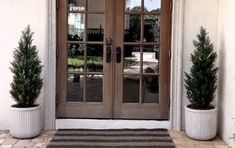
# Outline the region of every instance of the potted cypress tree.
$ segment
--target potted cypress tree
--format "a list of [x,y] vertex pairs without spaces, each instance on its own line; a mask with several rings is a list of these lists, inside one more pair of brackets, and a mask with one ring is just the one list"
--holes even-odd
[[212,50],[214,50],[214,46],[211,42],[207,32],[205,28],[201,27],[200,32],[197,36],[197,40],[193,42],[196,49],[194,51],[191,55],[192,66],[189,74],[185,72],[186,79],[185,77],[186,96],[190,103],[189,105],[185,106],[185,126],[186,134],[190,137],[197,140],[207,140],[212,139],[216,136],[217,130],[217,107],[212,105],[211,102],[213,101],[216,88],[217,88],[217,73],[218,69],[215,65],[215,61],[217,56],[216,52]]
[[43,81],[40,76],[42,69],[41,61],[39,58],[37,49],[35,45],[32,45],[33,39],[33,34],[31,30],[29,25],[23,32],[22,30],[22,35],[18,44],[18,48],[15,49],[13,55],[14,59],[11,63],[10,69],[13,74],[13,81],[11,84],[11,88],[10,93],[16,104],[12,105],[11,108],[10,131],[13,137],[20,138],[28,138],[38,136],[41,130],[41,120],[40,113],[41,109],[40,105],[36,103],[36,100],[40,94],[41,89],[43,84]]

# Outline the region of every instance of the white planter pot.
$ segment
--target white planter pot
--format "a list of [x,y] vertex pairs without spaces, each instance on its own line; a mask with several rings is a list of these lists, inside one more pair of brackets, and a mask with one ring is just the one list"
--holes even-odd
[[199,110],[191,109],[186,106],[185,107],[185,128],[187,136],[188,136],[191,138],[198,140],[208,140],[212,139],[216,136],[217,132],[217,108],[215,107],[214,109],[206,110]]
[[29,108],[21,108],[11,107],[11,111],[10,126],[10,132],[13,137],[20,138],[29,138],[34,137],[40,134],[41,128],[41,114],[40,116],[41,109],[40,105],[35,107]]

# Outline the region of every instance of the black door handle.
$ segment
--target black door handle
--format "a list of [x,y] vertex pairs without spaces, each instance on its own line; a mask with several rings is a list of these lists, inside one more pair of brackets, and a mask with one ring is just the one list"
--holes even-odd
[[111,62],[111,47],[109,45],[106,49],[106,62],[109,63]]
[[116,61],[117,63],[121,63],[121,47],[117,47],[116,50]]

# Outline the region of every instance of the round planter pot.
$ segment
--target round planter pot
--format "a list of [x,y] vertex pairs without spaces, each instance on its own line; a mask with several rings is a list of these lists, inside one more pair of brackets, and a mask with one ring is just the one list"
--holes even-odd
[[40,104],[39,106],[28,108],[21,108],[11,107],[11,111],[10,126],[10,132],[13,137],[18,138],[30,138],[35,137],[40,134],[41,128],[41,114],[40,116],[41,109]]
[[215,107],[214,109],[206,110],[199,110],[191,109],[186,106],[185,107],[185,125],[186,135],[190,137],[191,138],[198,140],[208,140],[212,139],[216,136],[217,132],[217,108]]

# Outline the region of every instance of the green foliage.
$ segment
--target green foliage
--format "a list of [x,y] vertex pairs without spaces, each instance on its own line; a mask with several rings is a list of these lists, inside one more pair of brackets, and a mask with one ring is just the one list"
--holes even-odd
[[[103,61],[102,57],[98,57],[88,56],[87,59],[87,65],[88,71],[97,72],[98,72],[102,71],[103,65]],[[83,71],[84,69],[84,57],[82,56],[72,56],[74,57],[69,57],[68,60],[68,66],[72,68],[74,69],[72,70]],[[125,59],[124,63],[125,67],[129,67],[131,65],[136,64],[136,61],[132,59],[125,58]]]
[[127,68],[128,68],[133,65],[137,64],[136,60],[126,57],[124,60],[124,67]]
[[[101,71],[103,67],[103,59],[101,57],[97,57],[89,56],[87,58],[87,65],[88,71],[97,72]],[[84,67],[84,60],[83,56],[77,56],[75,57],[69,57],[68,60],[68,65],[74,69],[83,69],[80,71],[83,71]]]
[[217,56],[216,52],[213,51],[214,47],[209,38],[208,33],[205,28],[201,27],[200,32],[197,36],[197,41],[194,40],[194,45],[196,49],[194,51],[191,55],[192,66],[190,70],[190,74],[189,74],[185,72],[185,83],[187,98],[189,99],[190,103],[190,107],[196,109],[209,109],[210,107],[210,103],[213,101],[214,97],[214,93],[216,89],[217,85],[217,72],[218,68],[216,67],[215,66],[215,61]]
[[16,107],[21,107],[23,108],[28,107],[32,107],[36,106],[36,100],[40,94],[40,91],[42,87],[43,83],[43,81],[40,76],[42,69],[42,67],[41,62],[39,58],[37,49],[35,45],[32,45],[33,39],[33,34],[31,30],[29,25],[23,32],[22,30],[22,35],[19,42],[18,41],[18,46],[14,51],[13,55],[14,59],[11,63],[12,67],[10,67],[11,72],[12,70],[13,76],[13,81],[11,84],[11,88],[10,93],[12,97],[16,102],[15,108]]
[[76,57],[69,57],[68,60],[68,64],[69,66],[73,66],[75,68],[79,68],[77,69],[83,68],[84,64],[83,56],[80,56]]

